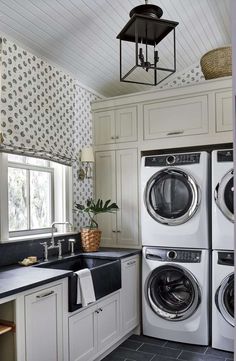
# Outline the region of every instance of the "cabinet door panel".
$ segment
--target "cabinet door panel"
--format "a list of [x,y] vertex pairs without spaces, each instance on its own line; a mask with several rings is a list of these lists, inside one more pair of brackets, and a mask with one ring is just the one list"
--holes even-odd
[[122,287],[121,296],[122,318],[122,333],[125,334],[135,328],[139,323],[139,305],[140,299],[139,288],[140,290],[139,283],[140,282],[139,275],[139,255],[130,259],[122,261]]
[[216,103],[216,132],[231,131],[233,127],[232,117],[233,118],[232,114],[233,110],[232,103],[232,91],[230,90],[231,91],[227,91],[216,93],[216,99],[215,97]]
[[132,107],[128,108],[125,108],[117,110],[116,111],[116,141],[117,143],[122,142],[137,141],[137,111],[136,107]]
[[83,311],[76,315],[69,318],[69,356],[70,354],[69,361],[87,361],[93,358],[97,351],[97,316],[95,312],[96,306]]
[[61,325],[62,317],[62,287],[59,285],[25,296],[25,320],[26,328],[25,326],[26,338],[26,361],[40,361],[44,360],[57,361],[62,361],[62,323]]
[[94,113],[94,127],[95,141],[95,145],[100,145],[111,144],[115,142],[115,115],[114,111],[104,111],[106,112],[102,112]]
[[120,209],[117,213],[117,226],[118,244],[121,245],[123,244],[128,245],[138,245],[139,240],[138,239],[138,184],[137,161],[137,149],[127,149],[127,150],[116,151],[117,177],[117,203]]
[[120,307],[119,302],[119,294],[115,294],[114,296],[110,297],[105,301],[98,304],[98,310],[100,310],[98,314],[98,349],[100,353],[106,349],[111,345],[119,338],[120,334],[120,315],[119,311]]
[[[96,155],[96,199],[101,198],[102,200],[106,200],[110,199],[115,202],[116,200],[116,196],[115,161],[115,151],[108,151],[106,152],[97,152]],[[99,227],[102,231],[102,245],[110,245],[116,241],[116,233],[114,232],[116,229],[116,214],[112,213],[108,213],[106,214],[102,214],[97,216]]]
[[195,134],[202,134],[208,132],[208,98],[206,94],[202,96],[196,96],[189,98],[164,101],[160,101],[155,103],[144,105],[144,140],[152,139],[156,139],[165,137],[190,135]]

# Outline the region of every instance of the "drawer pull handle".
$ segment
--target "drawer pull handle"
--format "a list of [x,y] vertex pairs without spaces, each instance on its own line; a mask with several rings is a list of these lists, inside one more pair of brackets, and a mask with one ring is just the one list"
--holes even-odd
[[178,130],[180,131],[175,131],[167,133],[167,136],[176,135],[183,134],[184,132],[184,130]]
[[132,265],[136,263],[135,259],[134,261],[131,261],[127,262],[128,267],[130,265]]
[[54,291],[52,291],[39,295],[37,295],[36,298],[40,299],[51,295],[54,294]]

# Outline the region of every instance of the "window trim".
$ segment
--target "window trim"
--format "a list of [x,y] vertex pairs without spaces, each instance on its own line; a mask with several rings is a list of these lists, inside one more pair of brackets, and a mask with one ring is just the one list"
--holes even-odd
[[[51,228],[46,228],[39,230],[33,230],[24,232],[18,231],[14,231],[15,234],[10,236],[8,226],[9,222],[8,217],[8,163],[14,164],[15,162],[8,161],[8,153],[0,153],[0,243],[9,243],[27,240],[28,239],[34,239],[47,238],[51,232]],[[54,171],[53,184],[55,196],[53,200],[54,214],[54,218],[51,222],[57,221],[61,222],[68,221],[73,224],[73,190],[72,167],[68,166],[63,166],[58,163],[50,162],[50,166]],[[27,163],[15,163],[18,165],[23,165],[23,167],[29,166],[30,168],[34,167],[41,170],[45,167],[32,165]],[[76,233],[78,232],[68,232],[65,228],[64,231],[60,232],[60,235],[67,234]]]
[[50,227],[46,227],[37,229],[30,229],[31,219],[30,195],[30,171],[35,171],[49,173],[51,178],[50,185],[50,202],[51,200],[50,207],[50,223],[52,223],[55,217],[54,194],[54,170],[51,166],[50,161],[47,162],[48,166],[43,166],[33,165],[25,162],[19,163],[11,161],[8,161],[8,168],[14,168],[23,169],[27,171],[26,175],[27,179],[27,192],[28,196],[27,203],[27,223],[28,229],[24,229],[15,231],[9,231],[9,237],[11,238],[34,234],[45,233],[50,232]]

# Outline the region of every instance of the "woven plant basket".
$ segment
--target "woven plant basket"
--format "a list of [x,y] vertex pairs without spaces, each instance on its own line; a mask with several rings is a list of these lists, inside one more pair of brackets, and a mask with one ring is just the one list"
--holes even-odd
[[231,46],[226,46],[228,47],[223,47],[215,49],[212,50],[203,55],[200,61],[200,66],[201,64],[202,71],[206,80],[210,79],[219,78],[217,77],[231,76],[232,74],[232,50]]
[[84,252],[95,252],[99,249],[101,238],[101,230],[97,229],[82,228],[81,231],[81,239],[82,247]]

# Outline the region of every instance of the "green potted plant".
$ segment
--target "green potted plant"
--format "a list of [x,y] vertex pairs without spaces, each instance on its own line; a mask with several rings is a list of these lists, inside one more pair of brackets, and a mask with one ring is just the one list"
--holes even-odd
[[94,252],[98,250],[100,244],[101,238],[101,231],[98,227],[98,223],[96,222],[95,218],[98,214],[107,213],[111,213],[115,212],[119,209],[116,203],[112,202],[110,200],[104,201],[100,199],[96,201],[92,199],[88,199],[85,205],[75,203],[75,211],[87,214],[89,218],[89,225],[85,227],[81,228],[81,237],[82,247],[85,252]]

